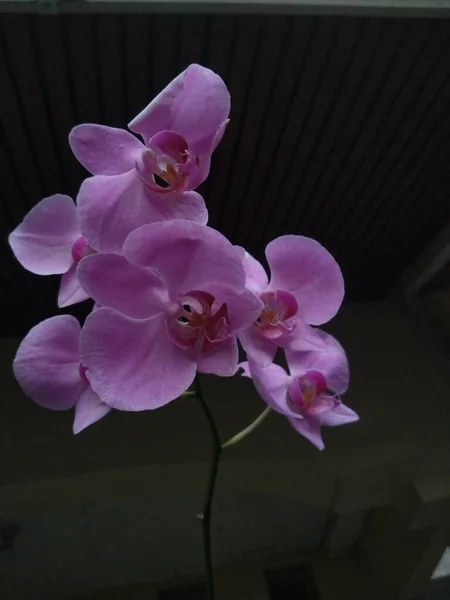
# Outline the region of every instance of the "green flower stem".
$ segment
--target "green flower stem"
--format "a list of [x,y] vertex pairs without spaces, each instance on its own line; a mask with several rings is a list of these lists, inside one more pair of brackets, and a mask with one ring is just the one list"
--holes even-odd
[[237,443],[243,439],[259,426],[265,419],[272,410],[268,407],[247,427],[221,445],[220,437],[218,428],[211,411],[203,395],[198,373],[195,379],[195,391],[187,391],[181,396],[196,396],[199,401],[201,407],[210,428],[212,439],[212,456],[207,485],[204,505],[202,513],[198,515],[202,522],[203,542],[205,561],[205,565],[207,596],[208,600],[214,600],[215,593],[211,538],[211,517],[212,507],[218,471],[222,450]]
[[210,527],[212,506],[217,476],[222,447],[218,430],[216,423],[209,407],[203,395],[198,374],[195,379],[196,395],[210,427],[212,438],[212,457],[207,486],[204,506],[202,514],[198,515],[202,522],[203,540],[205,563],[207,594],[208,600],[214,600],[215,596],[213,565],[212,555]]
[[246,437],[260,425],[266,418],[271,412],[271,408],[267,407],[250,425],[232,437],[222,444],[222,449],[229,447],[236,444]]

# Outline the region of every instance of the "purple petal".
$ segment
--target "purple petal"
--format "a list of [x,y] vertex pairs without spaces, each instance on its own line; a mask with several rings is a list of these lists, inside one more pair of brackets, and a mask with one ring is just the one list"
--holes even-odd
[[63,274],[61,279],[57,303],[59,308],[66,307],[85,300],[90,297],[82,287],[77,276],[77,265],[73,263],[67,273]]
[[201,355],[197,362],[197,371],[204,373],[209,373],[227,377],[232,376],[237,372],[238,366],[238,348],[236,339],[234,336],[226,340],[213,345],[206,353]]
[[278,238],[269,243],[266,249],[266,256],[270,266],[271,274],[270,289],[283,289],[292,293],[295,297],[299,306],[301,315],[308,324],[317,325],[327,322],[335,315],[341,305],[344,294],[344,282],[339,266],[329,252],[322,247],[318,242],[309,238],[293,235],[286,235]]
[[100,175],[88,178],[82,184],[77,198],[78,210],[82,232],[91,247],[99,251],[120,253],[123,243],[130,232],[144,224],[155,221],[160,221],[162,217],[152,204],[145,192],[144,185],[135,169],[126,173],[114,176],[104,176]]
[[131,264],[122,256],[111,254],[98,254],[87,257],[81,261],[78,267],[78,276],[83,287],[96,302],[103,306],[107,306],[134,318],[139,319],[147,318],[164,310],[167,305],[168,297],[164,284],[158,275],[149,269]]
[[39,405],[55,410],[63,410],[71,408],[76,402],[86,387],[79,374],[79,348],[80,326],[77,320],[69,315],[61,315],[46,320],[40,323],[29,332],[20,345],[13,363],[13,369],[16,378],[26,395]]
[[256,293],[262,292],[268,285],[268,277],[262,265],[255,259],[243,248],[239,246],[235,246],[235,247],[241,258],[246,277],[246,285],[248,289]]
[[129,235],[123,247],[123,254],[130,262],[144,266],[151,266],[164,280],[171,294],[176,295],[193,291],[206,291],[213,294],[216,287],[220,288],[229,287],[239,293],[244,292],[245,276],[238,256],[230,242],[222,235],[213,229],[187,221],[173,220],[141,227]]
[[295,317],[289,321],[295,325],[293,331],[288,333],[277,339],[278,345],[283,348],[298,351],[326,351],[326,346],[320,334],[320,331],[306,324],[304,320],[300,317]]
[[80,235],[80,231],[75,204],[70,197],[58,193],[42,200],[27,214],[22,222],[9,236],[9,243],[17,259],[24,268],[38,275],[61,274],[67,272],[73,262],[71,251],[73,243]]
[[228,289],[221,292],[217,287],[215,295],[216,302],[221,303],[226,303],[227,307],[227,311],[231,332],[236,333],[248,329],[256,320],[260,315],[263,305],[262,301],[253,293],[246,289],[242,294],[231,292]]
[[190,152],[196,154],[202,154],[212,150],[218,130],[222,130],[224,122],[227,120],[230,108],[230,96],[224,83],[220,77],[210,70],[194,63],[178,76],[138,115],[130,122],[129,127],[132,131],[139,133],[147,141],[159,131],[168,130],[176,132],[187,140]]
[[340,402],[334,409],[328,412],[321,414],[319,418],[321,425],[328,426],[337,426],[345,424],[354,422],[359,420],[357,413],[345,405]]
[[103,403],[90,387],[88,387],[83,393],[75,406],[75,415],[73,425],[73,433],[77,434],[106,415],[111,409],[109,406]]
[[185,192],[178,195],[174,194],[169,196],[163,194],[159,194],[150,190],[148,193],[148,197],[152,204],[154,210],[160,217],[154,220],[160,221],[176,219],[192,221],[202,225],[206,225],[208,221],[208,211],[204,200],[202,196],[196,192],[192,191]]
[[257,363],[262,367],[267,367],[272,363],[276,353],[277,347],[273,341],[263,337],[254,328],[250,328],[245,331],[240,332],[239,336],[239,340],[248,357]]
[[262,399],[275,411],[289,417],[298,418],[298,413],[291,409],[288,403],[288,390],[291,379],[282,367],[274,363],[266,367],[262,367],[256,363],[250,358],[248,362],[253,382]]
[[113,408],[129,411],[139,411],[159,408],[178,397],[190,386],[195,376],[196,366],[183,351],[171,342],[166,333],[164,320],[158,315],[146,320],[135,320],[108,308],[99,308],[88,317],[81,336],[81,353],[82,363],[88,368],[87,375],[93,389],[106,404]]
[[289,421],[293,428],[307,439],[315,446],[320,450],[323,450],[325,447],[321,436],[320,427],[318,420],[314,419],[308,419],[288,418]]
[[94,124],[82,124],[73,128],[69,135],[69,143],[74,154],[80,163],[91,173],[95,175],[116,175],[125,173],[134,168],[135,164],[144,148],[143,144],[133,135],[125,130]]
[[349,367],[345,352],[340,344],[331,336],[320,330],[315,330],[321,337],[325,345],[324,349],[319,351],[303,352],[299,352],[291,350],[286,350],[286,357],[291,375],[302,376],[306,371],[313,370],[321,372],[325,376],[327,383],[327,387],[336,394],[342,394],[347,390],[349,379]]

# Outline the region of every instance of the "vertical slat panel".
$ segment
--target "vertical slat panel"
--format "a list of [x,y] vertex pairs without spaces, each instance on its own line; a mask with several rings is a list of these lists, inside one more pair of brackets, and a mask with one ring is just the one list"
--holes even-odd
[[77,193],[77,189],[82,178],[82,171],[71,151],[68,142],[69,132],[76,123],[71,110],[70,91],[59,23],[56,19],[48,18],[33,19],[32,26],[36,52],[39,58],[42,81],[41,88],[46,90],[50,126],[64,179],[64,192],[73,195]]
[[[223,77],[232,95],[231,121],[213,160],[209,179],[199,189],[207,201],[211,224],[261,258],[268,240],[291,231],[311,235],[327,246],[342,264],[351,298],[382,296],[397,275],[450,218],[450,175],[450,20],[314,16],[139,14],[66,15],[62,16],[1,15],[0,20],[0,213],[4,237],[42,196],[57,192],[75,193],[84,173],[67,146],[67,134],[74,123],[91,122],[124,127],[172,78],[194,61],[211,68]],[[22,330],[56,311],[57,278],[40,278],[22,271],[6,244],[0,245],[1,307],[15,313],[0,333]],[[82,318],[88,308],[81,306],[70,310]]]
[[[262,20],[252,17],[243,17],[237,21],[237,28],[235,32],[236,37],[233,43],[233,50],[229,57],[229,66],[230,70],[228,84],[232,99],[231,114],[231,120],[221,145],[222,155],[219,169],[214,174],[214,178],[210,184],[210,194],[212,202],[210,206],[210,216],[212,225],[220,228],[227,236],[229,229],[225,220],[227,198],[229,193],[228,184],[231,170],[234,166],[234,159],[240,131],[244,124],[248,103],[248,94],[253,78],[253,67],[257,54],[257,42]],[[239,68],[234,67],[239,63]]]

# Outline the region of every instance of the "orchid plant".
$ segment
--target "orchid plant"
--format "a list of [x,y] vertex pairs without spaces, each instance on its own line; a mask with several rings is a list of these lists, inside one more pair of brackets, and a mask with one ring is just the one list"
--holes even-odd
[[[209,175],[211,157],[227,127],[231,99],[223,80],[207,68],[193,64],[180,74],[128,125],[132,132],[95,124],[77,125],[68,138],[75,157],[92,175],[82,183],[76,201],[59,193],[39,202],[9,236],[9,244],[22,267],[38,275],[62,274],[57,306],[64,307],[92,298],[96,304],[82,327],[74,317],[63,313],[37,324],[22,341],[14,361],[14,373],[25,394],[41,406],[55,410],[74,409],[73,433],[78,433],[114,410],[137,411],[158,409],[182,396],[197,396],[212,432],[213,455],[204,508],[202,514],[208,599],[214,598],[210,524],[213,496],[221,452],[251,433],[271,411],[285,416],[292,427],[320,450],[324,448],[320,427],[345,424],[359,419],[356,413],[342,403],[341,397],[347,388],[349,373],[345,352],[335,339],[313,326],[324,324],[336,314],[343,300],[344,284],[341,272],[333,257],[317,241],[297,235],[284,235],[270,242],[265,250],[271,278],[256,259],[207,225],[208,214],[203,197],[195,190]],[[224,443],[201,389],[199,372],[228,377],[240,372],[251,379],[267,407],[254,422]],[[278,349],[284,351],[289,373],[273,362]],[[248,358],[240,364],[238,341]]]

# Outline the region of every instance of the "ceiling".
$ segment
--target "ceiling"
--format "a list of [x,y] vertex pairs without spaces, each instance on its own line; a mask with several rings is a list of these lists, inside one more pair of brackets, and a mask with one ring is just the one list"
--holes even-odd
[[1,212],[0,283],[1,335],[21,335],[39,320],[56,313],[56,280],[27,274],[13,259],[5,238],[33,205],[45,196],[59,191],[75,195],[85,174],[68,149],[67,135],[74,123],[95,122],[123,127],[176,74],[194,61],[218,71],[229,86],[232,98],[231,122],[214,159],[210,178],[202,188],[210,213],[210,224],[259,257],[268,241],[277,235],[295,232],[315,237],[333,253],[343,268],[349,298],[357,300],[379,298],[450,218],[450,133],[450,24],[449,20],[353,17],[110,14],[94,15],[35,16],[23,15],[0,15],[0,206]]

